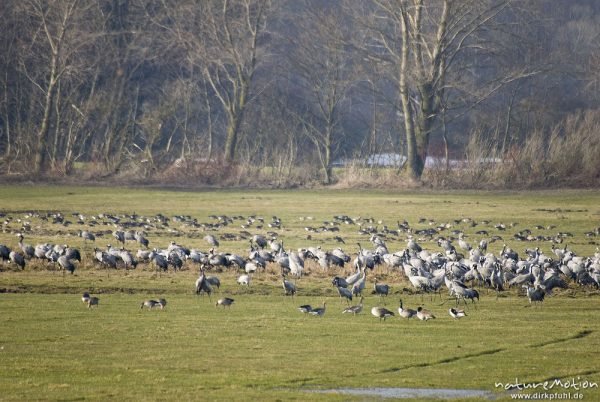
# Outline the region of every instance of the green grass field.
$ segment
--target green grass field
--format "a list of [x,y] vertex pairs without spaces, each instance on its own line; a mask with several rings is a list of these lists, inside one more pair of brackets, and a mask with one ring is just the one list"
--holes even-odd
[[[600,382],[600,362],[595,355],[600,345],[600,300],[597,291],[575,288],[559,290],[540,307],[525,307],[529,302],[515,289],[503,293],[497,300],[494,292],[481,291],[481,302],[467,307],[468,317],[455,321],[446,312],[455,303],[414,294],[408,281],[385,267],[377,267],[373,274],[393,287],[386,306],[394,311],[401,296],[407,306],[415,308],[422,303],[439,317],[428,322],[389,319],[381,324],[368,310],[381,302],[367,291],[363,313],[355,317],[340,314],[344,307],[329,281],[339,270],[323,273],[315,263],[307,264],[309,275],[297,280],[298,294],[294,299],[284,296],[277,267],[271,266],[254,276],[251,288],[240,288],[235,282],[238,271],[217,272],[223,286],[210,300],[193,294],[197,268],[188,264],[182,272],[157,274],[152,267],[141,266],[131,271],[102,269],[91,262],[92,245],[83,243],[75,234],[82,227],[71,214],[124,213],[178,215],[190,215],[202,222],[214,222],[208,215],[262,215],[267,223],[273,214],[283,219],[283,228],[277,232],[287,248],[318,246],[329,248],[339,246],[331,233],[314,233],[309,241],[304,226],[318,226],[335,215],[373,217],[375,225],[396,228],[396,221],[405,219],[417,229],[468,217],[478,222],[489,219],[486,225],[451,224],[465,232],[473,244],[483,237],[474,232],[485,229],[504,238],[489,246],[496,253],[504,242],[517,251],[536,246],[550,254],[550,242],[516,242],[511,235],[526,228],[544,235],[570,231],[574,236],[567,239],[570,248],[582,255],[592,255],[597,246],[584,234],[600,225],[600,193],[592,191],[513,193],[390,193],[367,191],[234,191],[182,192],[132,189],[2,186],[0,190],[0,211],[14,219],[3,225],[0,242],[14,248],[27,211],[60,211],[74,223],[63,227],[33,218],[25,242],[32,244],[45,242],[74,245],[87,252],[74,275],[63,275],[50,267],[31,262],[23,272],[6,263],[0,267],[0,400],[373,400],[377,397],[308,392],[325,389],[390,387],[489,390],[501,401],[512,397],[494,383],[539,383],[556,379]],[[148,232],[151,247],[166,247],[172,239],[191,248],[207,249],[202,230],[172,223],[169,228]],[[368,236],[358,234],[357,226],[342,226],[338,234],[346,240],[345,250],[356,254],[358,241],[370,248]],[[327,300],[327,313],[322,317],[305,317],[295,308],[303,303],[317,305]],[[234,251],[247,256],[248,240],[222,240],[218,251]],[[147,298],[167,298],[166,310],[139,310],[140,303]],[[100,298],[100,307],[88,309],[79,298],[86,289]],[[405,236],[389,236],[386,241],[391,252],[403,249]],[[215,308],[214,300],[227,295],[237,300],[230,309]],[[599,389],[580,390],[586,400],[600,400]],[[212,234],[238,233],[242,230],[237,223]],[[433,240],[421,239],[421,246],[438,252],[439,248]],[[98,248],[115,241],[108,234],[96,240]],[[501,232],[493,228],[495,223],[518,224]],[[270,228],[248,228],[248,232],[265,234]],[[94,232],[112,231],[114,226],[94,227]],[[556,387],[547,393],[577,391]],[[535,224],[557,228],[534,230]]]

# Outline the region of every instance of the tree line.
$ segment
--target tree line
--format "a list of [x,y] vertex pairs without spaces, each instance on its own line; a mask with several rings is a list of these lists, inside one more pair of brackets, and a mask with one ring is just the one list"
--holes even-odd
[[[368,156],[392,152],[406,157],[389,173],[413,181],[428,180],[441,183],[448,177],[473,183],[505,175],[505,180],[537,171],[540,178],[577,176],[580,182],[597,182],[600,172],[592,158],[599,149],[596,127],[598,109],[600,5],[592,0],[557,1],[481,0],[204,0],[5,0],[0,15],[0,27],[4,33],[0,43],[0,164],[5,174],[66,175],[92,171],[97,178],[125,174],[148,179],[169,171],[215,180],[253,171],[268,177],[290,178],[302,172],[310,182],[334,183],[342,174],[335,167],[354,160],[357,172],[364,172]],[[474,164],[456,173],[448,161],[500,160],[502,166]],[[425,163],[432,154],[443,165],[433,169]]]

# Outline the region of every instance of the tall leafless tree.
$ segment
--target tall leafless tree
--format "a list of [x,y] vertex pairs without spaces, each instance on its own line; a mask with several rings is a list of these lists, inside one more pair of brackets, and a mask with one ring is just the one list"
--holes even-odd
[[373,9],[362,9],[359,16],[360,24],[371,34],[372,41],[366,49],[373,62],[385,63],[389,68],[389,76],[397,90],[404,124],[407,152],[406,173],[410,179],[419,180],[423,172],[428,151],[430,136],[442,111],[442,100],[452,84],[448,82],[448,76],[457,67],[461,54],[471,51],[481,44],[478,34],[511,4],[511,0],[443,0],[439,1],[417,0],[373,0]]

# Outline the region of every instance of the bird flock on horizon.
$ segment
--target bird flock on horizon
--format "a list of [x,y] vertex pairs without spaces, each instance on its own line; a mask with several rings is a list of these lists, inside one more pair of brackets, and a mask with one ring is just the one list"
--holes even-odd
[[[101,214],[90,216],[74,213],[71,222],[63,213],[29,213],[18,219],[1,212],[4,232],[16,231],[17,245],[14,249],[0,243],[0,259],[23,269],[31,261],[41,261],[73,275],[84,255],[109,272],[113,269],[135,269],[140,264],[154,267],[159,274],[170,269],[176,272],[191,264],[198,269],[199,275],[194,288],[196,294],[211,296],[215,288],[221,288],[220,278],[206,273],[226,269],[238,270],[237,286],[251,286],[254,278],[272,264],[280,273],[280,285],[284,295],[293,298],[299,293],[298,281],[316,268],[333,277],[327,286],[334,286],[342,303],[348,303],[341,313],[355,315],[363,313],[368,278],[372,280],[372,293],[380,302],[371,308],[371,314],[381,321],[396,315],[405,319],[416,318],[423,321],[435,319],[436,315],[421,304],[415,310],[405,307],[401,298],[396,312],[385,307],[387,297],[392,293],[391,286],[380,282],[380,271],[399,273],[408,281],[416,293],[440,297],[443,289],[457,305],[446,310],[453,319],[467,317],[466,309],[459,309],[459,303],[476,305],[482,289],[495,292],[496,297],[509,287],[523,288],[530,305],[538,305],[557,288],[565,289],[570,285],[599,289],[600,282],[600,251],[597,247],[593,256],[579,256],[565,245],[559,248],[572,234],[563,232],[553,235],[534,235],[530,229],[519,230],[512,237],[514,241],[547,241],[551,243],[551,254],[544,253],[539,247],[527,248],[520,254],[504,244],[499,254],[487,251],[489,243],[504,240],[499,234],[491,234],[491,229],[503,234],[517,225],[493,224],[487,221],[479,222],[466,218],[443,224],[422,219],[419,224],[430,224],[426,229],[418,229],[405,222],[398,222],[394,230],[370,218],[351,218],[345,215],[337,216],[319,226],[305,226],[306,239],[311,241],[315,233],[332,234],[331,240],[347,245],[340,233],[340,226],[354,226],[358,234],[367,238],[372,248],[363,248],[359,242],[355,254],[347,253],[341,246],[328,251],[319,246],[287,250],[277,234],[283,225],[282,220],[274,215],[270,221],[258,216],[210,216],[211,222],[202,223],[189,216],[154,216]],[[40,243],[35,246],[25,243],[25,233],[31,233],[34,219],[51,223],[65,229],[74,224],[88,227],[68,234],[81,237],[85,245],[110,236],[120,247],[95,248],[87,254],[65,244]],[[208,251],[187,247],[174,241],[164,248],[151,248],[148,233],[170,234],[179,237],[185,232],[180,228],[190,229],[207,244]],[[217,251],[222,241],[245,240],[250,244],[247,255]],[[319,317],[326,315],[327,301],[317,307],[303,305],[296,308],[304,314]],[[481,226],[477,233],[482,238],[473,247],[459,225]],[[165,309],[167,299],[143,300],[139,309]],[[88,308],[99,306],[99,298],[84,292],[82,300]],[[231,308],[235,299],[224,297],[216,300],[215,307]],[[387,242],[402,239],[406,244],[397,251],[390,251]],[[600,235],[600,227],[583,234],[589,238]],[[125,247],[133,242],[140,247],[135,253]],[[437,250],[426,250],[423,241],[436,246]],[[237,222],[242,230],[227,231]],[[554,227],[535,226],[539,230],[551,231]],[[267,231],[266,235],[253,234],[249,231]],[[313,221],[311,217],[302,217],[301,221]],[[350,305],[359,296],[359,304]],[[306,261],[315,261],[311,268]]]

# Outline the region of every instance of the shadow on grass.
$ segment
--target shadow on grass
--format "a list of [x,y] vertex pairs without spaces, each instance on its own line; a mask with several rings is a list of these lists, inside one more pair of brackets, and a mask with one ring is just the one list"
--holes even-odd
[[531,348],[541,347],[569,341],[578,339],[583,338],[593,333],[593,331],[591,330],[583,330],[573,335],[568,337],[551,340],[544,342],[536,344],[530,345]]
[[381,373],[386,373],[395,372],[412,368],[417,368],[430,367],[435,365],[444,364],[450,363],[470,358],[483,356],[495,354],[507,350],[502,348],[497,349],[487,350],[480,352],[446,358],[434,362],[424,363],[417,363],[404,366],[400,367],[395,367],[382,370]]

